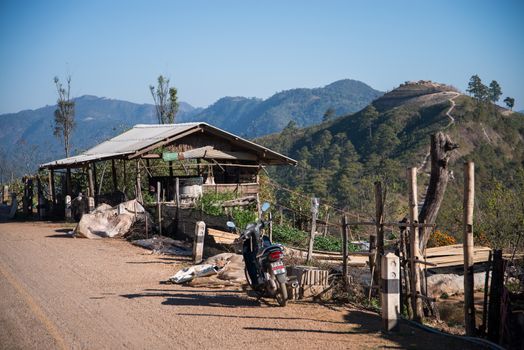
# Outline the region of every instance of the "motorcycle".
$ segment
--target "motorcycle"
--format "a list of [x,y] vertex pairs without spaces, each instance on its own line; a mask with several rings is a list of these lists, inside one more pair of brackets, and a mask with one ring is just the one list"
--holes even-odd
[[[287,285],[289,281],[283,260],[284,254],[283,246],[279,244],[273,244],[267,235],[261,235],[261,230],[269,224],[260,218],[256,223],[248,224],[245,229],[240,234],[239,241],[242,242],[242,252],[245,264],[245,271],[247,282],[257,298],[260,299],[265,297],[274,298],[280,306],[285,306],[288,298]],[[236,226],[233,221],[228,221],[227,225],[231,230],[236,230]],[[261,206],[262,212],[266,212],[270,206],[267,202]]]

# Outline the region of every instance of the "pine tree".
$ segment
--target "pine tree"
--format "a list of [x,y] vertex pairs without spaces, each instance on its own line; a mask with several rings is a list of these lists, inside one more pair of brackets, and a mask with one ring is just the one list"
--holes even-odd
[[488,88],[482,83],[481,78],[477,75],[473,75],[470,79],[469,83],[468,84],[468,88],[466,91],[472,95],[478,102],[482,102],[487,100],[488,96]]
[[493,103],[495,103],[499,100],[501,95],[502,95],[502,91],[500,86],[497,81],[493,80],[491,82],[489,86],[489,90],[488,92],[490,101]]

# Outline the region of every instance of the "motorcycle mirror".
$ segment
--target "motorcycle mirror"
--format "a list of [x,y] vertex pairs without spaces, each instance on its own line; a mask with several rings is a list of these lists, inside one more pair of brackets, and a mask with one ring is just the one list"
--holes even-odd
[[270,204],[268,202],[264,202],[261,207],[262,212],[266,212],[270,207]]
[[235,223],[231,221],[227,221],[226,223],[227,227],[231,229],[235,229],[236,227]]

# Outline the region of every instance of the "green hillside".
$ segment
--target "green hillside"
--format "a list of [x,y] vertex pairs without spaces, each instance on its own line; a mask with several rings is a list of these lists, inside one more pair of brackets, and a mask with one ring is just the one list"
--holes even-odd
[[[438,223],[440,228],[455,233],[460,232],[462,177],[462,162],[472,160],[476,163],[478,214],[479,226],[486,232],[495,220],[488,215],[502,216],[502,202],[514,206],[507,209],[515,217],[506,220],[507,225],[522,225],[524,206],[524,116],[490,104],[479,103],[449,86],[427,82],[405,83],[380,98],[359,112],[309,128],[297,129],[291,126],[279,133],[262,138],[257,141],[299,160],[299,166],[293,169],[276,169],[274,175],[278,181],[305,193],[313,194],[340,207],[363,213],[373,213],[373,182],[380,179],[388,187],[389,209],[389,219],[398,220],[404,213],[406,189],[405,168],[413,166],[422,167],[419,174],[420,193],[424,192],[429,178],[429,164],[424,162],[429,151],[430,134],[443,130],[448,133],[453,141],[460,145],[452,160],[453,179],[449,186]],[[451,109],[451,118],[445,114]]]

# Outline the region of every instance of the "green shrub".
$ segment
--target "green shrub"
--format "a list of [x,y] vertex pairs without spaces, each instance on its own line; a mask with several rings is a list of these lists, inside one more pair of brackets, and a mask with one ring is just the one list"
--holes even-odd
[[307,246],[308,234],[305,232],[286,225],[273,225],[273,241],[294,247],[300,248],[304,248]]
[[229,200],[234,199],[234,193],[204,193],[199,199],[196,204],[196,207],[201,209],[205,213],[209,215],[218,216],[224,214],[223,209],[219,204],[223,202]]
[[[273,241],[298,248],[307,248],[309,236],[309,233],[297,229],[286,225],[273,225]],[[343,244],[341,239],[333,236],[316,236],[315,239],[313,248],[315,250],[332,251],[341,252]],[[348,251],[358,251],[358,247],[350,243],[348,246]]]
[[233,220],[236,226],[240,229],[244,229],[247,225],[247,224],[255,222],[257,219],[257,215],[253,207],[250,211],[250,209],[244,209],[234,208],[232,212],[232,214]]

